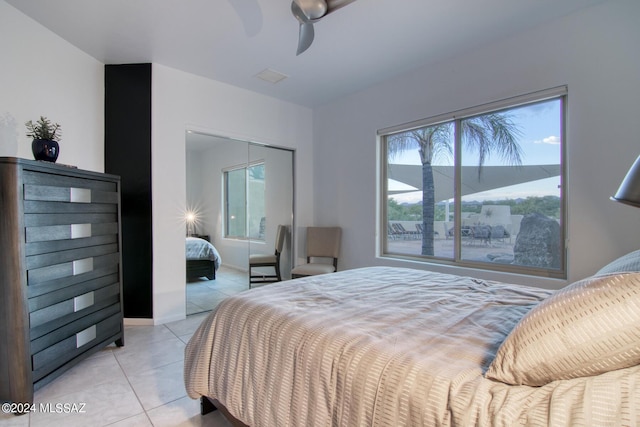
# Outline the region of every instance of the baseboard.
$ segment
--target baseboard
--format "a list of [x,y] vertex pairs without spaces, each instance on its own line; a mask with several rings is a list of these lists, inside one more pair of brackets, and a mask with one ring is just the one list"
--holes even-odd
[[144,318],[125,318],[124,317],[123,322],[125,326],[155,326],[154,319]]

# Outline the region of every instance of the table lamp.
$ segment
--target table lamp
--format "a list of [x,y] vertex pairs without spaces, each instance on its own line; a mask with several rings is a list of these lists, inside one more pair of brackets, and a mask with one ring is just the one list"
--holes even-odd
[[614,196],[609,199],[640,208],[640,155],[631,167],[627,173],[618,190]]
[[195,233],[195,225],[197,221],[197,217],[195,213],[190,211],[186,213],[187,232],[187,236],[193,236]]

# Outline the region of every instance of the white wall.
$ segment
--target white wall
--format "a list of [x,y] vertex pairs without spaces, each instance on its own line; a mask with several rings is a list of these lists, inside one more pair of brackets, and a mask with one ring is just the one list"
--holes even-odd
[[289,148],[296,150],[296,212],[299,226],[309,225],[313,222],[312,178],[312,110],[186,73],[154,63],[152,70],[152,166],[153,232],[153,303],[154,323],[163,323],[185,317],[184,215],[186,199],[185,142],[185,130],[189,129],[241,140],[254,141]]
[[[231,239],[224,239],[222,224],[223,220],[222,203],[222,170],[227,167],[246,164],[248,160],[248,144],[235,141],[216,144],[215,148],[197,151],[199,167],[196,172],[199,180],[203,185],[200,194],[194,194],[194,199],[188,198],[195,205],[201,207],[203,222],[202,227],[206,234],[210,235],[212,241],[219,253],[225,266],[241,269],[246,269],[249,253],[248,241]],[[191,192],[194,181],[190,179],[187,183],[187,191]]]
[[[192,210],[199,211],[205,208],[199,203],[204,193],[205,187],[210,185],[203,180],[202,174],[202,170],[204,162],[202,158],[202,151],[198,150],[187,150],[186,155],[186,197],[187,209]],[[206,234],[201,224],[197,224],[197,232],[200,234]]]
[[640,3],[636,0],[619,0],[601,4],[536,29],[437,64],[428,65],[416,71],[314,110],[314,198],[317,222],[321,225],[340,225],[344,228],[340,269],[378,264],[414,267],[454,273],[471,274],[519,283],[556,287],[562,286],[565,282],[380,259],[376,259],[376,130],[517,95],[567,84],[569,89],[568,106],[567,158],[568,172],[568,256],[569,282],[590,275],[609,260],[640,247],[640,210],[609,201],[633,161],[640,153],[640,140],[637,127],[640,95]]
[[80,168],[100,172],[104,171],[104,65],[84,53],[3,1],[0,1],[0,155],[33,159],[31,148],[31,139],[26,137],[25,122],[44,116],[61,125],[62,133],[58,163],[74,165]]

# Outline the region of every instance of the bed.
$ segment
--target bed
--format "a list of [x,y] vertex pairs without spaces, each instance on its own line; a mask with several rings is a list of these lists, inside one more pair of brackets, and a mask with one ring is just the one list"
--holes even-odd
[[372,267],[292,280],[248,291],[226,299],[202,323],[185,348],[184,379],[189,397],[202,399],[204,408],[212,402],[236,425],[261,426],[471,426],[476,425],[507,426],[640,425],[640,272],[640,251],[629,261],[617,260],[593,276],[556,291],[402,268]]
[[220,265],[221,259],[219,254],[214,245],[205,239],[193,237],[186,237],[186,274],[188,281],[200,277],[206,277],[210,280],[214,280],[216,276],[216,272]]

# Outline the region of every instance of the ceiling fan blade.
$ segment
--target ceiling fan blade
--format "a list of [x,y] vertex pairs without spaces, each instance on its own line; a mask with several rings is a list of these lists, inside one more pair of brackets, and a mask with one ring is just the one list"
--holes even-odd
[[256,36],[261,30],[263,26],[263,15],[262,10],[257,0],[227,0],[233,8],[241,21],[247,36],[252,37]]
[[328,14],[349,4],[357,0],[293,0],[291,4],[291,9],[293,14],[300,23],[299,30],[299,41],[296,55],[299,55],[308,49],[312,43],[314,38],[314,31],[313,24]]
[[301,21],[299,28],[299,40],[296,55],[299,55],[308,49],[312,43],[314,38],[314,29],[312,23],[302,23]]
[[327,0],[327,14],[339,9],[357,0]]

